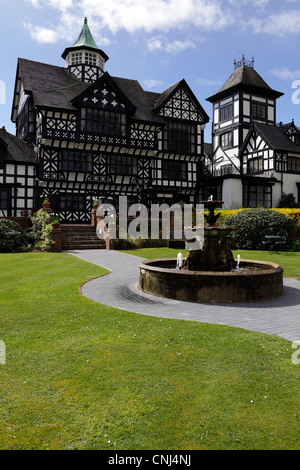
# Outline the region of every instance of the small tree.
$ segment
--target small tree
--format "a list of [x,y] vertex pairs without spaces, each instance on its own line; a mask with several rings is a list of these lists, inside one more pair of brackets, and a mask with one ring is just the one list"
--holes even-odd
[[278,205],[278,208],[299,208],[300,206],[300,204],[297,203],[295,199],[295,196],[291,193],[287,194],[283,193]]
[[52,229],[51,220],[51,216],[47,212],[41,209],[31,218],[32,224],[31,234],[35,241],[34,245],[36,249],[43,251],[49,251],[54,243],[51,236]]

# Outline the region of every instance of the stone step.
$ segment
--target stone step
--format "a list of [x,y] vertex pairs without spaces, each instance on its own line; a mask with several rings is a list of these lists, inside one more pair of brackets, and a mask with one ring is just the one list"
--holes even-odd
[[96,227],[89,225],[79,225],[71,224],[69,225],[62,225],[62,247],[64,250],[79,249],[106,249],[105,241],[97,237],[96,232]]

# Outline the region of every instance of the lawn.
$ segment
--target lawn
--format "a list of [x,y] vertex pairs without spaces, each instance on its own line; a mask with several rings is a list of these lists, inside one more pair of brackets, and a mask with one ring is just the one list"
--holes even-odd
[[[299,366],[292,363],[292,344],[280,338],[230,327],[156,318],[118,310],[95,303],[80,294],[80,285],[90,279],[106,274],[106,270],[63,253],[0,254],[0,340],[6,344],[6,362],[0,365],[1,378],[0,401],[0,450],[27,450],[144,450],[183,450],[296,449],[300,448],[299,415]],[[297,254],[285,258],[299,275]]]

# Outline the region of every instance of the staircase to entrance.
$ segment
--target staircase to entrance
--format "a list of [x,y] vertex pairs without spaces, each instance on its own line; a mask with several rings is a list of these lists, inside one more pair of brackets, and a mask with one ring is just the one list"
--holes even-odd
[[74,250],[78,249],[82,250],[87,249],[105,249],[106,247],[105,241],[98,238],[96,234],[96,227],[89,225],[84,225],[70,224],[66,225],[62,224],[61,226],[62,232],[62,250]]

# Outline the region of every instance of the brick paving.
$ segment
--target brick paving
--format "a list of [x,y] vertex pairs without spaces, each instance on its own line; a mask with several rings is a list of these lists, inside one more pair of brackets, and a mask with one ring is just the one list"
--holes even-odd
[[281,337],[290,341],[300,341],[300,281],[284,278],[284,295],[274,300],[256,303],[238,304],[207,304],[193,303],[166,299],[146,294],[138,290],[139,263],[144,259],[116,251],[96,250],[75,250],[68,253],[81,259],[106,268],[112,272],[108,275],[91,281],[85,284],[82,289],[82,294],[98,303],[136,313],[164,318],[177,319],[230,326],[264,333]]

